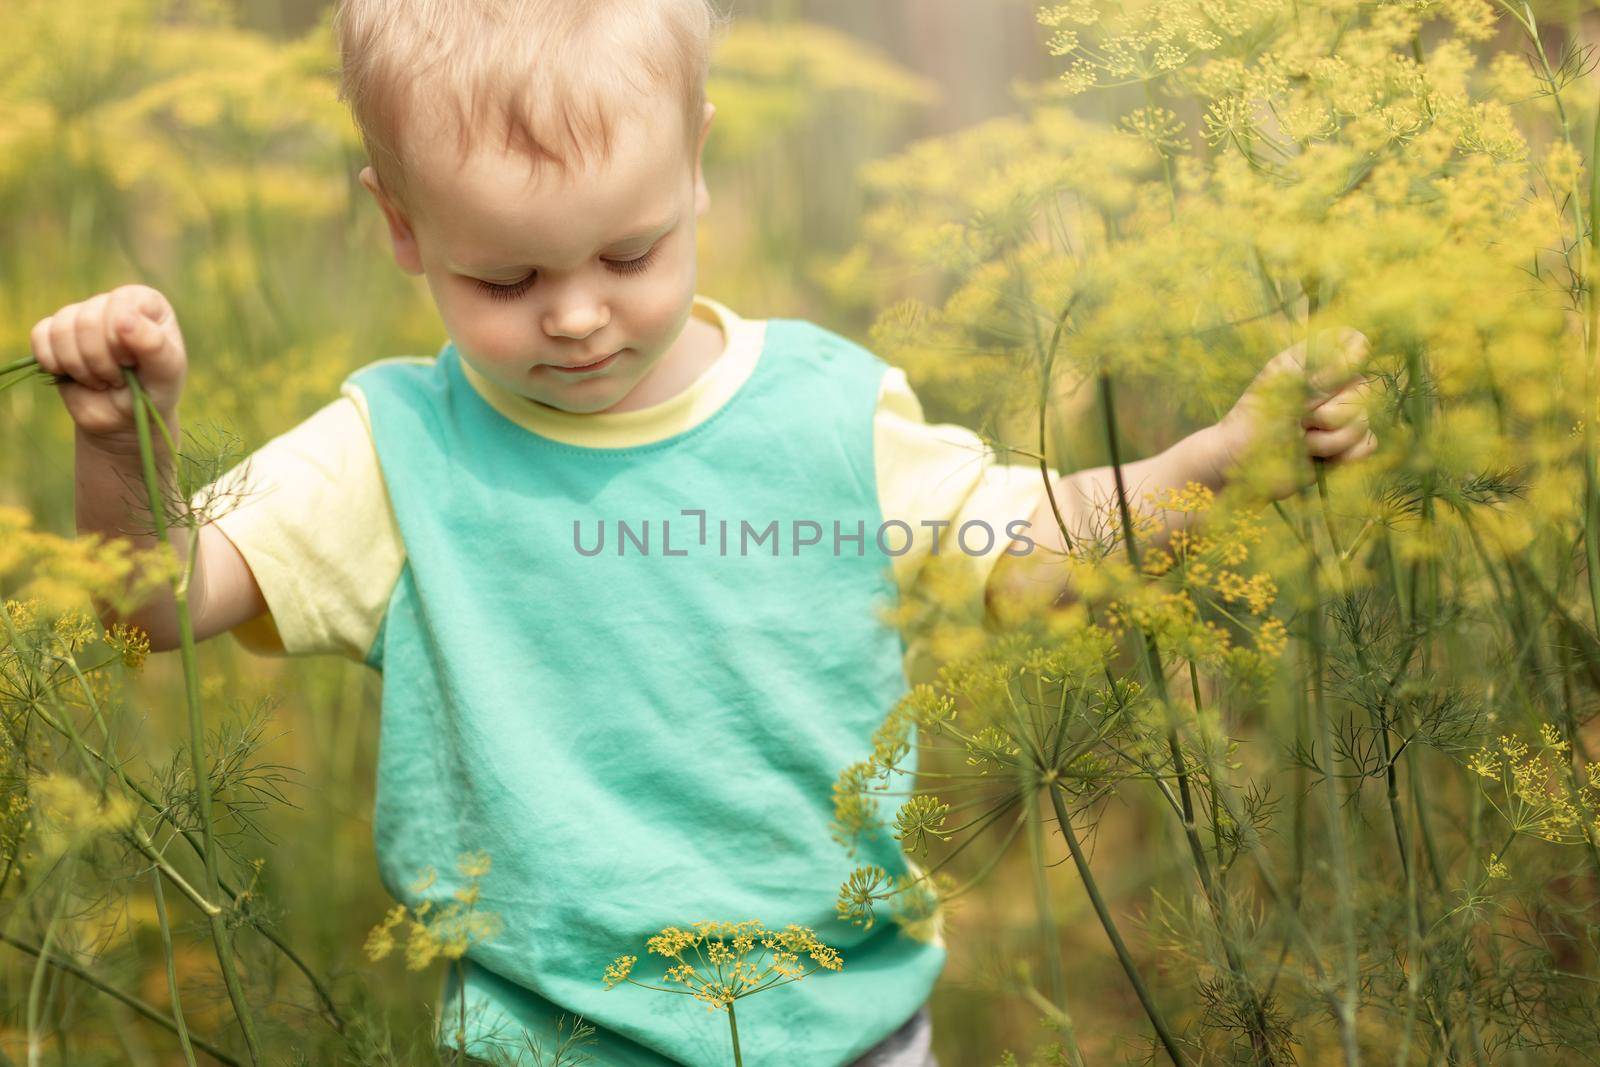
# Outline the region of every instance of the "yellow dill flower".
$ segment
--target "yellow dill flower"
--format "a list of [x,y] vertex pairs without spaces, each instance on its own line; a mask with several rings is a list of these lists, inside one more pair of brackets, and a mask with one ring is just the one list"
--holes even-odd
[[1582,780],[1570,767],[1569,744],[1555,727],[1547,723],[1540,726],[1540,749],[1534,752],[1527,743],[1512,735],[1502,735],[1494,745],[1486,745],[1467,760],[1467,766],[1486,783],[1496,783],[1498,790],[1485,784],[1485,798],[1508,823],[1512,832],[1555,843],[1582,843],[1596,840],[1600,833],[1595,821],[1600,810],[1600,789],[1596,785],[1591,767]]
[[[706,920],[693,923],[694,933],[676,926],[668,926],[646,940],[647,951],[674,961],[663,972],[665,982],[688,987],[694,997],[707,1005],[707,1009],[728,1008],[738,999],[789,981],[798,981],[819,968],[839,970],[843,962],[837,951],[817,940],[811,929],[794,923],[775,933],[754,919],[737,922]],[[625,955],[617,957],[606,970],[603,981],[607,990],[623,982],[663,991],[668,987],[647,984],[631,977],[637,956]],[[693,950],[705,966],[701,970],[681,958],[683,953]],[[803,952],[817,965],[810,969],[798,960]]]
[[876,806],[866,793],[877,776],[876,765],[868,760],[850,765],[842,771],[832,787],[833,809],[832,836],[854,853],[857,839],[876,824]]
[[697,936],[677,927],[668,927],[647,940],[647,951],[661,955],[675,957],[684,949],[697,943]]
[[408,887],[410,892],[415,895],[419,895],[434,885],[437,879],[437,870],[430,865],[424,868],[423,872]]
[[8,599],[4,604],[12,628],[21,631],[31,629],[36,625],[39,609],[41,604],[38,598],[31,598],[25,601],[21,601]]
[[853,870],[840,890],[836,909],[839,918],[869,930],[875,923],[874,903],[879,900],[887,899],[893,895],[892,880],[884,868],[873,865]]
[[463,853],[458,859],[458,870],[462,877],[472,879],[478,879],[489,873],[492,865],[492,860],[489,853],[481,850],[471,853]]
[[627,980],[637,959],[635,955],[624,955],[619,957],[607,968],[604,979],[605,987],[609,989],[620,982]]
[[985,724],[965,746],[967,753],[966,764],[975,768],[981,776],[992,770],[1008,770],[1014,766],[1012,758],[1020,754],[1021,748],[1010,735],[993,724]]
[[1151,577],[1159,577],[1171,571],[1177,564],[1179,555],[1172,551],[1157,549],[1147,551],[1142,554],[1140,562],[1140,569],[1142,573]]
[[150,654],[150,634],[127,622],[113,622],[103,639],[106,645],[122,658],[123,665],[131,670],[141,670]]
[[[458,959],[467,953],[473,945],[491,940],[501,932],[502,923],[497,913],[478,908],[481,897],[480,878],[490,870],[491,860],[485,851],[461,854],[457,866],[467,883],[452,890],[450,900],[441,907],[432,899],[423,899],[413,907],[397,902],[381,922],[369,931],[364,948],[369,958],[375,962],[391,953],[396,946],[394,931],[402,923],[406,924],[405,960],[408,969],[421,970],[437,958]],[[437,884],[437,869],[429,865],[408,888],[414,894],[419,895]]]
[[118,653],[124,666],[131,670],[137,671],[142,669],[150,652],[149,636],[147,632],[136,626],[116,621],[102,637],[103,642]]
[[396,904],[390,909],[384,920],[370,930],[364,945],[364,950],[369,959],[375,962],[386,957],[395,947],[392,931],[400,923],[406,919],[408,913],[404,904]]
[[131,825],[138,811],[133,801],[119,794],[99,795],[75,776],[59,772],[53,772],[29,780],[28,789],[34,814],[34,826],[43,855],[53,857],[82,846],[100,834],[123,829]]
[[1073,3],[1048,5],[1040,8],[1036,13],[1036,20],[1041,25],[1051,27],[1061,26],[1065,23],[1073,23],[1081,25],[1089,25],[1098,21],[1100,16],[1099,11],[1090,0],[1079,0]]
[[1255,639],[1256,648],[1265,656],[1275,658],[1281,655],[1287,645],[1287,630],[1285,625],[1280,619],[1272,618],[1263,622],[1256,632]]
[[919,794],[907,801],[896,814],[894,836],[910,854],[927,851],[927,840],[930,836],[947,841],[948,835],[941,832],[950,808],[948,804],[941,803],[937,798],[929,795]]
[[6,577],[21,567],[25,560],[30,556],[33,544],[33,535],[30,529],[32,521],[31,515],[23,509],[9,506],[0,506],[0,577]]
[[1562,735],[1559,729],[1553,724],[1547,722],[1540,725],[1541,741],[1545,747],[1557,753],[1564,752],[1570,747],[1569,743]]
[[74,609],[61,615],[52,621],[51,629],[60,641],[69,650],[76,653],[97,636],[95,625],[88,614]]
[[413,921],[409,925],[409,932],[405,952],[406,966],[408,970],[421,970],[428,966],[441,952],[442,946],[429,924]]

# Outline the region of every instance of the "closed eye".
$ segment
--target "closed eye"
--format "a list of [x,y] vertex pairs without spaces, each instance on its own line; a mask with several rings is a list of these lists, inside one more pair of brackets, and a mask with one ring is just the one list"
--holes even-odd
[[[513,300],[525,294],[532,286],[536,278],[536,274],[509,286],[473,279],[477,286],[494,300]],[[648,268],[656,258],[660,246],[658,244],[643,255],[631,260],[601,260],[612,273],[627,275],[642,272]]]

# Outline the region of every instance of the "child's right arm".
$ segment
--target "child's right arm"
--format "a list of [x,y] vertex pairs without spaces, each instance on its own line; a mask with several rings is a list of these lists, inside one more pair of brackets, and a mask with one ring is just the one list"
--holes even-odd
[[[187,366],[184,342],[172,306],[158,290],[134,283],[64,307],[37,323],[30,332],[33,352],[44,372],[68,376],[57,388],[75,424],[75,484],[77,532],[126,537],[137,549],[153,548],[156,538],[138,529],[148,523],[148,507],[141,503],[143,479],[131,394],[122,378],[121,368],[133,368],[175,441],[181,440],[177,411]],[[189,599],[194,637],[200,641],[264,613],[268,608],[252,573],[240,553],[215,525],[201,527]],[[135,611],[121,620],[108,606],[96,604],[103,624],[122,621],[147,630],[153,651],[169,650],[178,644],[175,600],[169,588],[163,587]],[[152,434],[158,475],[164,485],[171,482],[172,459],[159,432]],[[180,560],[187,560],[188,530],[175,526],[168,538]]]

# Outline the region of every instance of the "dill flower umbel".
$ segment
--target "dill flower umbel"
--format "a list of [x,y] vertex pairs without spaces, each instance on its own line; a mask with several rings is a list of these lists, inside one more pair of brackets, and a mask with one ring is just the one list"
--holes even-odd
[[[498,914],[477,909],[480,892],[479,880],[490,871],[491,857],[481,850],[475,853],[464,853],[458,858],[457,871],[467,883],[452,892],[450,902],[438,908],[434,900],[425,899],[413,909],[402,903],[395,904],[382,921],[370,930],[363,947],[366,954],[374,963],[388,956],[397,946],[395,930],[403,924],[407,927],[405,954],[407,970],[422,970],[437,958],[459,960],[473,944],[491,940],[502,928]],[[419,895],[436,884],[437,872],[430,866],[411,887]]]
[[109,628],[103,638],[104,642],[118,654],[125,667],[136,671],[142,669],[150,651],[149,635],[138,627],[118,621]]
[[[1482,782],[1486,799],[1506,821],[1510,833],[1556,843],[1580,843],[1600,841],[1600,764],[1586,764],[1581,776],[1572,767],[1569,744],[1553,724],[1543,723],[1536,746],[1510,734],[1482,747],[1466,763]],[[1504,852],[1503,848],[1491,859],[1491,874]]]
[[119,794],[99,794],[76,776],[55,772],[34,778],[29,784],[34,829],[38,837],[42,853],[47,857],[53,857],[80,846],[100,834],[125,828],[133,822],[136,812],[134,802]]
[[[727,1012],[735,1066],[743,1067],[734,1001],[806,977],[819,969],[839,971],[843,960],[837,951],[818,940],[811,928],[791,923],[781,931],[770,931],[755,919],[738,922],[699,921],[692,924],[692,931],[670,925],[646,940],[647,951],[675,962],[665,968],[662,985],[647,984],[631,977],[639,957],[631,954],[618,956],[605,970],[603,980],[607,991],[624,982],[649,989],[689,995],[705,1003],[708,1012],[721,1008]],[[694,963],[683,957],[692,951]]]
[[0,508],[0,581],[6,581],[9,589],[21,580],[19,594],[23,600],[33,600],[62,615],[78,611],[94,596],[112,606],[119,614],[128,615],[154,591],[166,585],[180,569],[175,555],[168,544],[137,550],[125,538],[106,539],[95,533],[72,539],[31,529],[32,516],[17,508]]
[[[708,1010],[731,1007],[735,1000],[805,977],[819,969],[841,970],[842,958],[836,950],[820,942],[810,928],[791,923],[780,931],[770,931],[755,919],[738,922],[700,921],[692,924],[693,932],[672,925],[647,940],[647,951],[676,962],[665,970],[664,981],[684,987],[680,989],[649,985],[630,977],[638,957],[631,955],[620,956],[606,969],[604,980],[607,990],[622,982],[670,992],[687,992],[705,1003]],[[683,958],[690,952],[698,965]],[[808,956],[811,966],[800,959]]]

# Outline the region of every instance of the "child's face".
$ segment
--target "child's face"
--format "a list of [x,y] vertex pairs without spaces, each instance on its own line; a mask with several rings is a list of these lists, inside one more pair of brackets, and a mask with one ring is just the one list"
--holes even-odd
[[[525,157],[492,149],[473,153],[458,172],[449,172],[454,148],[417,145],[415,156],[447,162],[408,173],[415,216],[407,220],[383,194],[370,166],[360,176],[388,218],[397,263],[409,274],[424,274],[446,329],[461,356],[489,380],[523,396],[565,411],[594,414],[621,402],[672,350],[690,316],[696,284],[696,221],[710,204],[699,161],[714,108],[707,103],[694,160],[686,159],[678,103],[662,96],[639,105],[645,115],[618,121],[610,162],[596,161],[589,172],[567,175],[545,165],[530,184]],[[599,361],[593,369],[569,370]]]

